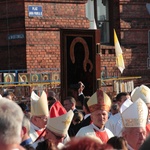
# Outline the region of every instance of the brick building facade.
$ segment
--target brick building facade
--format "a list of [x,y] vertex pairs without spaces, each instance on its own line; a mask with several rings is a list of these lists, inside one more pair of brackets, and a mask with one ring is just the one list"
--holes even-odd
[[113,46],[104,45],[101,47],[102,53],[102,65],[107,67],[108,72],[108,76],[113,76],[115,73],[115,76],[141,76],[140,80],[139,78],[134,80],[135,84],[135,86],[143,84],[150,86],[150,71],[147,67],[148,50],[148,32],[150,29],[150,14],[149,14],[147,9],[146,8],[146,4],[150,1],[139,0],[141,1],[134,0],[128,1],[124,0],[116,1],[118,0],[114,1],[114,14],[113,18],[114,22],[114,27],[116,28],[119,39],[123,52],[124,59],[125,63],[125,69],[122,75],[120,73],[116,67],[115,67],[114,48]]
[[[4,0],[0,2],[0,23],[1,21],[0,30],[0,59],[1,61],[0,70],[19,69],[49,68],[61,68],[61,50],[60,42],[61,44],[60,33],[60,29],[89,29],[90,23],[86,15],[85,7],[86,7],[87,0],[39,0],[41,1],[33,0],[26,0],[22,1],[16,0]],[[126,67],[122,76],[141,76],[142,78],[134,81],[136,85],[142,84],[150,85],[150,70],[147,69],[148,47],[148,31],[150,28],[150,16],[146,8],[146,4],[149,1],[141,0],[133,0],[129,1],[123,0],[114,0],[111,1],[113,16],[111,21],[112,23],[112,28],[116,29],[123,52]],[[121,76],[119,72],[115,66],[115,52],[114,48],[113,43],[107,44],[101,44],[101,66],[107,66],[107,76]],[[29,17],[29,6],[41,6],[43,11],[42,17]]]

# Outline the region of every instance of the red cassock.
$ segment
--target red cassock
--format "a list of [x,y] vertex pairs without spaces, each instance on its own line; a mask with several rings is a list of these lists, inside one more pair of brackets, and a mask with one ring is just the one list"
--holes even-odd
[[106,131],[100,132],[102,131],[96,131],[95,129],[95,133],[98,138],[100,138],[103,143],[107,143],[108,139],[109,139],[108,135]]

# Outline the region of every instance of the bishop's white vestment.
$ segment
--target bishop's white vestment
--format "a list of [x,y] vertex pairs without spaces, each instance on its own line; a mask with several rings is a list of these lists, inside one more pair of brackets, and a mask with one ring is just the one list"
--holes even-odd
[[[83,136],[88,136],[99,139],[102,143],[106,143],[107,141],[109,139],[114,136],[113,134],[109,129],[105,128],[103,130],[98,128],[99,127],[96,127],[93,123],[89,125],[84,127],[83,127],[77,132],[76,137]],[[96,134],[97,131],[101,132],[103,137],[104,136],[106,137],[106,135],[108,139],[105,139],[102,137],[97,137],[97,132]]]

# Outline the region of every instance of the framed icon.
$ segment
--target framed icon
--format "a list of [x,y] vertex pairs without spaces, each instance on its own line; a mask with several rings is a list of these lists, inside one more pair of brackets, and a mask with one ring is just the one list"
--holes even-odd
[[24,83],[25,82],[26,83],[30,81],[30,74],[26,73],[19,73],[18,76],[18,82],[23,82]]
[[39,74],[33,73],[35,74],[31,74],[31,80],[29,81],[34,82],[40,82],[41,80],[41,75]]
[[41,76],[41,80],[42,82],[46,82],[50,81],[50,73],[42,73]]
[[0,82],[4,82],[2,80],[3,75],[2,77],[2,73],[0,73]]
[[15,78],[16,74],[14,73],[5,73],[3,74],[4,76],[4,82],[8,83],[12,83],[15,82]]
[[52,74],[51,78],[52,82],[59,81],[60,81],[60,72],[52,72]]

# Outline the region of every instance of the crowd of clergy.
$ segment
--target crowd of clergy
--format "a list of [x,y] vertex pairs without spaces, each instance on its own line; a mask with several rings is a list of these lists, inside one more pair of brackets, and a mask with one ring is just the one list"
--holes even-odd
[[82,109],[77,109],[76,104],[76,99],[72,96],[67,96],[62,102],[56,98],[56,94],[52,91],[47,94],[44,90],[39,95],[33,90],[30,97],[30,104],[29,108],[24,102],[17,103],[13,101],[7,95],[0,97],[0,150],[112,150],[116,149],[129,150],[150,150],[150,88],[144,85],[136,87],[131,93],[121,92],[119,93],[111,100],[107,93],[108,92],[98,89],[90,96],[86,96],[83,94],[84,86],[82,83],[78,90],[78,97],[82,105]]

